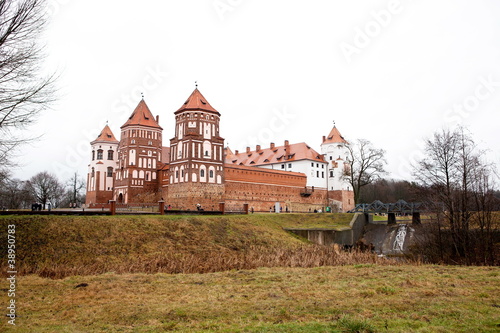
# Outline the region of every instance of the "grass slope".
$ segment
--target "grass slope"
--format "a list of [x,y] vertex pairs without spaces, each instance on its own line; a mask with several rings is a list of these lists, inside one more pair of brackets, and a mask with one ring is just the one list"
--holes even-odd
[[[56,278],[72,275],[100,274],[111,271],[119,273],[143,272],[148,273],[162,272],[173,273],[209,272],[235,268],[252,268],[260,266],[281,266],[288,259],[288,266],[294,266],[293,261],[307,262],[307,256],[311,257],[309,261],[311,266],[318,266],[314,261],[327,250],[308,245],[304,248],[305,242],[284,231],[282,227],[340,227],[348,225],[352,215],[347,214],[256,214],[235,216],[18,216],[5,216],[0,218],[0,233],[6,238],[7,224],[16,224],[17,270],[22,274],[38,274],[42,276]],[[0,251],[5,252],[6,242],[0,244]],[[6,262],[2,262],[0,266],[5,273]]]
[[[122,274],[106,274],[95,276],[74,276],[56,280],[32,276],[20,277],[17,300],[19,317],[15,327],[9,327],[9,332],[164,332],[168,331],[183,332],[497,332],[500,324],[500,269],[496,267],[403,266],[352,265],[339,267],[303,268],[262,268],[254,270],[230,271],[205,274]],[[0,331],[6,330],[7,326],[5,318],[0,324]],[[2,293],[0,298],[1,304],[7,304],[6,294]],[[87,283],[86,287],[74,288],[81,283]]]

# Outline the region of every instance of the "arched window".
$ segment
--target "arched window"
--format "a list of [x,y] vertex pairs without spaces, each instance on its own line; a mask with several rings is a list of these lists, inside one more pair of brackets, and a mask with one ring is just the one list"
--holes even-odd
[[102,160],[103,158],[103,151],[104,150],[100,149],[98,150],[97,151],[97,160]]
[[113,169],[112,167],[108,167],[107,170],[107,177],[112,177],[113,175]]
[[93,149],[92,154],[92,161],[95,160],[95,152]]
[[209,170],[209,178],[213,178],[214,177],[214,173],[213,170]]
[[206,170],[202,169],[200,171],[200,177],[205,177],[205,171]]
[[92,167],[91,172],[91,177],[94,177],[95,175],[95,169],[96,168]]
[[109,160],[113,160],[114,155],[114,151],[112,150],[108,150],[108,155],[107,159]]

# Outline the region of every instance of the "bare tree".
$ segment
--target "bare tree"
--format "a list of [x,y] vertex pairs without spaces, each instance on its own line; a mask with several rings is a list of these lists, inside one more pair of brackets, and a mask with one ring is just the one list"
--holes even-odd
[[384,166],[386,163],[384,156],[385,156],[385,150],[374,148],[371,142],[365,139],[358,139],[354,145],[348,145],[349,153],[349,168],[345,168],[344,175],[353,188],[355,203],[358,203],[360,196],[361,189],[365,186],[370,184],[379,179],[386,173]]
[[58,180],[55,176],[49,173],[44,171],[37,174],[27,181],[27,187],[34,198],[43,205],[44,210],[46,205],[49,201],[54,207],[58,207],[61,200],[64,194],[64,187]]
[[36,116],[43,110],[47,108],[53,100],[53,91],[54,76],[44,77],[40,75],[40,65],[44,55],[37,41],[46,21],[44,12],[45,6],[45,0],[0,0],[0,165],[5,166],[10,160],[11,152],[19,145],[28,139],[19,136],[15,130],[22,129],[36,120]]
[[75,172],[72,177],[68,180],[67,187],[68,188],[67,192],[65,196],[64,204],[69,206],[72,203],[84,202],[84,195],[81,194],[82,190],[84,189],[86,185],[85,180],[79,177],[77,172]]
[[485,153],[477,147],[470,134],[463,127],[455,130],[444,130],[435,133],[433,137],[425,141],[425,158],[419,161],[414,173],[417,180],[423,188],[422,199],[438,213],[436,219],[436,241],[439,245],[439,252],[442,261],[463,262],[467,264],[480,263],[492,264],[494,256],[494,246],[493,242],[494,228],[492,211],[498,209],[498,200],[494,195],[494,186],[492,179],[494,172],[494,166],[485,162],[482,157]]

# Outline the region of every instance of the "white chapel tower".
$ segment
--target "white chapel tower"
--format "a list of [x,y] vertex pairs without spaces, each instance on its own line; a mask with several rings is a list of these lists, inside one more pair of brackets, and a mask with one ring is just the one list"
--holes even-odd
[[91,159],[87,176],[87,184],[86,205],[88,206],[97,203],[106,203],[113,198],[114,172],[117,167],[118,144],[119,144],[108,125],[106,125],[97,138],[91,142]]
[[328,163],[328,191],[337,191],[341,190],[346,191],[352,191],[352,189],[344,176],[344,172],[349,169],[349,152],[348,148],[349,144],[340,133],[335,124],[327,137],[323,136],[323,140],[321,146],[321,152],[325,157],[325,159]]

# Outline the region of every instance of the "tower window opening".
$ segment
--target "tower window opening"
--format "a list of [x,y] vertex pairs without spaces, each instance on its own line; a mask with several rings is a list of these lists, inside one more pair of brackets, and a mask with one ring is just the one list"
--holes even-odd
[[97,152],[97,160],[102,160],[103,158],[103,150],[101,149],[100,148]]
[[92,160],[95,160],[95,152],[93,149],[92,154]]
[[108,155],[107,159],[109,160],[113,160],[114,156],[114,151],[112,150],[108,150]]
[[112,177],[113,175],[113,169],[112,167],[108,167],[107,170],[107,177]]

